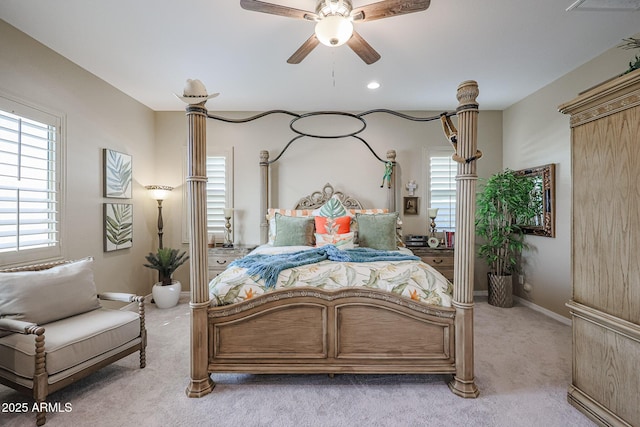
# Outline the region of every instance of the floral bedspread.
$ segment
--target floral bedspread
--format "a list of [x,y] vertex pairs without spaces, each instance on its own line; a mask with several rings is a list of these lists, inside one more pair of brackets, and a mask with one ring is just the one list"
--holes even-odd
[[[310,287],[328,290],[335,290],[347,287],[363,287],[382,290],[429,304],[447,307],[451,306],[453,288],[451,283],[432,267],[420,261],[409,260],[397,261],[353,262],[337,262],[326,260],[318,263],[305,265],[284,270],[279,274],[275,288],[267,288],[263,280],[257,277],[251,277],[246,274],[246,268],[231,266],[211,281],[209,285],[210,297],[213,306],[226,305],[241,302],[275,290],[296,287]],[[287,250],[293,252],[309,247],[275,247],[265,245],[256,249],[253,253],[282,253]]]

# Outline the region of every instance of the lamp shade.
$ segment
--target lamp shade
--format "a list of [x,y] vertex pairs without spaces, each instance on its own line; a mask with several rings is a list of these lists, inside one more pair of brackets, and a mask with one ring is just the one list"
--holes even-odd
[[153,185],[149,185],[144,187],[151,192],[151,197],[156,200],[165,200],[169,195],[173,188],[174,187],[167,186]]
[[340,46],[347,42],[351,38],[353,31],[353,24],[348,18],[338,15],[331,15],[325,17],[318,22],[315,27],[315,32],[316,36],[321,43],[327,46],[334,47]]

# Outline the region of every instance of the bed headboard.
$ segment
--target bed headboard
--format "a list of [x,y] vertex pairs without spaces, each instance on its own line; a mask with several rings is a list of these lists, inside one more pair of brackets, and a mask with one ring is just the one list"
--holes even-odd
[[356,199],[350,196],[345,195],[342,191],[334,191],[334,187],[330,183],[326,183],[322,189],[318,191],[315,191],[309,195],[302,198],[297,202],[293,209],[315,209],[322,206],[334,196],[338,198],[345,208],[350,209],[363,209],[362,204]]
[[[267,211],[270,206],[269,169],[270,165],[278,160],[286,148],[272,160],[269,160],[269,152],[265,150],[260,151],[260,229],[260,243],[263,244],[268,241],[268,234],[269,226],[266,217]],[[294,209],[314,209],[321,206],[335,194],[347,209],[363,209],[362,205],[357,199],[345,195],[341,192],[336,192],[331,184],[327,183],[322,190],[314,192],[308,196],[304,197],[297,202]],[[395,150],[388,150],[386,154],[386,161],[382,160],[363,139],[357,138],[366,145],[374,157],[390,166],[390,174],[386,183],[387,199],[387,208],[389,212],[396,212],[397,187],[396,180],[396,170],[397,166]]]

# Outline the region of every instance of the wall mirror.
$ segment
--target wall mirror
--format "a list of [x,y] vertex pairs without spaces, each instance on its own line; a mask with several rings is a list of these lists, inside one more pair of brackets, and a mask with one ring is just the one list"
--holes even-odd
[[555,164],[547,164],[547,165],[515,171],[524,179],[528,179],[533,180],[533,190],[531,194],[531,203],[534,204],[537,213],[536,217],[525,224],[519,224],[525,234],[530,234],[548,237],[555,237]]

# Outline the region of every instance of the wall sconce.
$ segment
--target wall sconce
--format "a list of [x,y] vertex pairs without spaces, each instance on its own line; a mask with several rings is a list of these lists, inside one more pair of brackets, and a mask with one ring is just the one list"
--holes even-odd
[[163,248],[163,230],[162,207],[162,201],[166,199],[169,195],[173,188],[169,186],[149,185],[144,187],[150,191],[152,198],[157,201],[158,205],[158,215],[157,226],[158,230],[159,244],[158,248],[161,249]]
[[225,208],[224,211],[225,222],[224,239],[223,248],[233,248],[233,242],[231,236],[231,218],[233,214],[233,208]]

